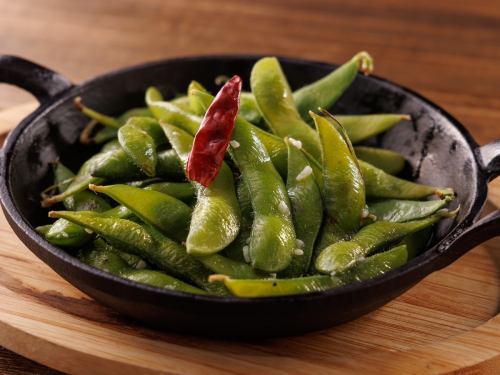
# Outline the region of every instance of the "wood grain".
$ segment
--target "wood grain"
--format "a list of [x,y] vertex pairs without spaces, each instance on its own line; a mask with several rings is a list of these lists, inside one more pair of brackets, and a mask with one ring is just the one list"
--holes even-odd
[[[431,275],[408,292],[380,309],[357,320],[331,329],[298,337],[252,342],[234,342],[196,338],[147,329],[98,304],[68,284],[28,251],[9,227],[4,216],[0,215],[0,340],[0,344],[16,352],[61,371],[77,374],[244,374],[264,373],[269,374],[295,373],[300,374],[390,374],[495,373],[500,367],[500,318],[498,314],[500,299],[500,239],[495,239],[475,249],[446,269]],[[34,106],[29,104],[0,113],[0,122],[6,128]],[[486,211],[495,209],[490,202]]]

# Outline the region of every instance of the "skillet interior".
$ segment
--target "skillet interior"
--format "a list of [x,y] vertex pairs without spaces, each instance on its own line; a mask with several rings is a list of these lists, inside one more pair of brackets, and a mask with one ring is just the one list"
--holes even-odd
[[[430,268],[407,274],[403,281],[404,272],[399,270],[384,283],[372,283],[370,288],[358,288],[349,286],[338,292],[278,299],[248,300],[237,303],[232,298],[226,299],[229,304],[216,302],[210,298],[198,298],[142,286],[117,279],[89,269],[69,257],[54,256],[53,252],[60,252],[42,240],[18,229],[18,233],[33,251],[72,283],[98,300],[126,314],[174,329],[199,333],[218,333],[233,336],[292,334],[323,327],[354,318],[375,308],[401,293],[429,272]],[[182,94],[191,80],[196,79],[212,91],[217,89],[213,82],[215,76],[238,74],[242,77],[247,90],[249,76],[255,57],[208,57],[182,59],[150,64],[100,77],[72,90],[35,118],[20,134],[7,156],[7,173],[8,189],[15,205],[26,222],[33,227],[47,222],[46,213],[39,205],[39,192],[51,182],[49,162],[59,159],[74,169],[94,151],[78,145],[78,135],[86,120],[72,105],[73,96],[80,95],[89,106],[110,114],[117,114],[133,106],[143,106],[144,90],[151,85],[159,87],[166,97]],[[409,162],[408,174],[418,181],[438,186],[452,186],[459,196],[452,206],[462,205],[458,222],[469,216],[484,197],[478,194],[478,172],[470,138],[453,119],[409,91],[377,78],[359,76],[348,91],[331,111],[335,113],[372,113],[389,112],[410,113],[414,119],[411,123],[401,124],[372,143],[401,152]],[[293,89],[315,80],[329,72],[334,66],[288,59],[280,59]],[[447,220],[439,225],[435,241],[441,239],[449,230],[452,223]],[[406,267],[417,270],[420,256]],[[198,311],[205,306],[205,320],[200,322]],[[261,324],[248,324],[248,319],[255,320]],[[294,305],[295,311],[286,308]]]

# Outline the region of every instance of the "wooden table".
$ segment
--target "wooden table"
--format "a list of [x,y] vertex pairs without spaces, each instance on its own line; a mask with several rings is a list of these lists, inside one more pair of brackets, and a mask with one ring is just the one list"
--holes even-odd
[[[481,144],[499,137],[500,107],[500,1],[421,0],[417,2],[391,0],[367,1],[288,0],[278,1],[256,0],[186,1],[164,0],[135,1],[131,0],[41,1],[19,0],[0,0],[0,53],[16,54],[48,66],[77,82],[116,68],[151,60],[184,55],[224,53],[254,53],[287,55],[332,62],[343,62],[359,50],[367,50],[375,57],[377,74],[411,87],[441,105],[465,124]],[[0,348],[0,374],[55,373]],[[17,89],[0,84],[0,110],[30,100],[29,95]]]

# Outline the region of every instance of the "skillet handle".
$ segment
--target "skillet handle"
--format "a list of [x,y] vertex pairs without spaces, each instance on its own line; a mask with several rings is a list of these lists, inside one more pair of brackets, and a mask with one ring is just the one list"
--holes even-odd
[[27,60],[19,57],[8,55],[0,55],[0,82],[14,85],[22,88],[33,94],[42,106],[48,103],[56,97],[73,86],[73,84],[61,75],[49,69]]
[[[449,255],[444,258],[444,263],[437,265],[439,269],[446,266],[466,252],[476,246],[490,239],[500,235],[500,208],[491,213],[476,222],[466,229],[456,228],[450,236],[452,240],[447,240],[437,248],[441,252],[445,252]],[[485,176],[487,181],[491,181],[500,175],[500,140],[496,140],[488,144],[477,149],[480,162],[480,167]]]

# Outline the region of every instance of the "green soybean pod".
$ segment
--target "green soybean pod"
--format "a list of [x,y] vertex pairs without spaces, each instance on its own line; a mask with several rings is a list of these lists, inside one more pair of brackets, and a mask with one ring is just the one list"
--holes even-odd
[[117,121],[122,125],[124,125],[130,118],[135,117],[145,117],[154,118],[153,114],[150,111],[147,107],[138,107],[127,110],[123,113],[119,116],[118,115]]
[[87,143],[101,144],[113,139],[117,138],[117,129],[113,128],[105,127],[95,133],[95,134]]
[[35,229],[38,233],[45,237],[49,230],[51,229],[52,225],[53,224],[46,224],[48,225],[37,226]]
[[177,127],[187,132],[192,135],[196,134],[202,119],[198,116],[192,114],[183,110],[174,104],[164,101],[159,91],[153,87],[149,87],[146,92],[146,104],[157,120]]
[[[249,246],[251,231],[253,220],[253,210],[249,192],[245,182],[240,178],[237,184],[237,193],[238,201],[240,206],[241,218],[240,230],[235,240],[222,251],[224,255],[229,258],[236,261],[250,263],[251,261],[249,254]],[[224,272],[216,272],[220,274]]]
[[105,217],[101,214],[85,211],[76,212],[68,211],[50,211],[48,217],[57,218],[64,218],[91,230],[102,237],[112,245],[127,252],[135,254],[168,273],[191,282],[207,291],[217,294],[226,294],[225,290],[220,286],[208,282],[209,270],[195,258],[188,255],[183,247],[162,234],[153,227],[141,225],[129,220]]
[[215,254],[204,257],[198,257],[201,263],[202,263],[209,269],[213,272],[217,274],[223,274],[236,279],[251,279],[260,278],[264,275],[253,269],[249,264],[228,258],[218,254]]
[[104,249],[94,249],[83,250],[79,252],[79,257],[84,263],[123,278],[140,283],[158,287],[164,289],[168,289],[196,294],[206,294],[206,292],[182,281],[174,278],[162,272],[154,270],[139,270],[132,267],[121,257],[115,252]]
[[94,249],[114,252],[120,256],[129,266],[139,270],[141,269],[145,269],[149,267],[148,263],[138,256],[134,254],[127,253],[119,250],[115,248],[106,242],[101,238],[96,238],[92,244],[92,248]]
[[361,221],[366,204],[365,197],[365,188],[363,176],[360,170],[359,165],[349,140],[340,125],[335,126],[324,117],[311,112],[311,115],[314,121],[320,137],[321,147],[321,154],[323,169],[322,183],[321,190],[326,210],[329,216],[335,220],[338,226],[347,232],[355,232],[360,227]]
[[378,277],[405,264],[409,258],[408,253],[407,246],[403,244],[404,245],[399,245],[387,251],[373,255],[359,262],[353,267],[342,273],[337,276],[346,284],[362,281]]
[[92,176],[92,173],[98,163],[105,157],[107,153],[98,153],[87,160],[80,168],[78,172],[66,189],[62,192],[56,195],[44,198],[41,203],[42,207],[49,207],[52,205],[63,201],[67,198],[86,189],[90,183],[98,184],[104,181],[104,179]]
[[372,202],[368,204],[368,211],[379,220],[383,221],[402,222],[420,219],[430,216],[446,206],[452,199],[451,197],[439,200],[423,201],[399,200],[395,200],[391,199]]
[[170,103],[174,105],[184,112],[194,114],[191,109],[189,99],[187,96],[183,95],[170,100]]
[[401,223],[396,223],[384,221],[378,221],[362,228],[359,232],[354,235],[350,241],[343,241],[335,243],[322,250],[316,261],[315,266],[318,271],[322,273],[335,273],[342,272],[352,267],[359,261],[365,257],[386,246],[401,239],[407,235],[422,230],[431,226],[443,218],[451,218],[456,216],[458,210],[450,212],[447,210],[442,210],[427,218],[418,220]]
[[181,201],[166,194],[152,190],[147,190],[126,185],[118,184],[104,186],[90,185],[89,188],[95,192],[105,194],[120,204],[128,208],[137,216],[145,222],[155,227],[169,237],[182,242],[186,239],[192,211],[190,207]]
[[412,233],[404,237],[398,245],[405,245],[407,249],[408,259],[412,259],[424,250],[429,243],[433,233],[432,227],[429,227],[417,232]]
[[450,188],[442,188],[416,183],[395,177],[372,165],[361,160],[358,161],[364,178],[366,189],[366,195],[371,198],[413,199],[420,199],[431,195],[435,195],[442,197],[453,196],[455,192]]
[[152,190],[169,195],[186,203],[191,203],[194,198],[196,193],[195,189],[192,184],[183,182],[160,182],[147,185],[144,189],[147,190]]
[[258,108],[255,98],[251,92],[241,92],[240,99],[240,104],[239,115],[249,122],[255,125],[262,127],[263,119]]
[[[228,246],[237,236],[240,226],[240,211],[235,191],[233,174],[227,164],[223,163],[218,175],[208,188],[194,182],[197,192],[197,202],[194,208],[186,244],[187,252],[193,255],[204,256],[218,252]],[[186,132],[169,124],[161,123],[162,128],[177,154],[184,168],[187,163],[188,157],[192,147],[193,137]]]
[[203,116],[205,114],[205,110],[201,105],[200,107],[199,101],[194,98],[192,94],[194,90],[205,92],[207,92],[205,88],[198,82],[194,80],[192,81],[191,81],[188,87],[188,98],[191,112],[199,116]]
[[402,121],[407,121],[411,120],[411,116],[406,114],[371,114],[367,115],[336,115],[335,117],[342,125],[345,129],[352,143],[355,144],[382,133],[386,132]]
[[280,277],[291,278],[300,276],[306,273],[309,268],[315,242],[322,223],[323,215],[323,208],[320,190],[313,175],[309,162],[301,150],[301,142],[289,137],[286,141],[288,149],[288,170],[286,186],[291,205],[293,221],[297,237],[294,255],[290,264],[285,270],[280,273]]
[[405,164],[405,160],[404,156],[397,152],[390,150],[379,148],[370,147],[364,146],[356,146],[354,148],[357,158],[369,163],[374,166],[380,169],[389,174],[394,175],[400,173],[404,168]]
[[283,138],[288,136],[301,141],[305,149],[316,159],[320,159],[320,147],[319,138],[317,134],[308,124],[304,122],[296,108],[289,85],[277,59],[273,57],[265,57],[256,62],[252,69],[250,81],[253,94],[256,100],[259,109],[263,117],[274,133],[279,137]]
[[246,298],[271,297],[310,293],[319,292],[341,286],[344,283],[339,278],[328,276],[319,275],[285,279],[234,279],[224,275],[211,275],[209,280],[214,283],[222,282],[234,296]]
[[[147,177],[132,161],[124,150],[120,148],[105,152],[102,157],[94,166],[91,176],[100,178],[104,180],[112,182],[135,181]],[[179,179],[184,178],[184,172],[182,167],[179,162],[177,155],[174,150],[169,149],[157,153],[157,162],[156,171],[157,176],[172,179]]]
[[[45,239],[49,242],[55,245],[67,247],[77,247],[81,246],[90,240],[93,236],[81,227],[64,219],[60,219],[55,222],[45,234]],[[100,197],[86,190],[65,198],[63,202],[66,209],[73,210],[85,210],[101,212],[112,208],[107,201]],[[61,163],[57,163],[54,168],[55,183],[58,188],[59,193],[63,193],[68,187],[74,177],[73,173]]]
[[254,214],[249,246],[249,255],[253,267],[266,272],[277,272],[283,270],[290,264],[294,252],[296,239],[291,214],[291,208],[285,185],[273,165],[265,148],[246,121],[238,117],[233,132],[233,143],[229,150],[231,156],[240,170],[244,181],[249,191]]
[[366,75],[371,74],[374,66],[373,60],[367,52],[359,52],[347,62],[326,76],[317,81],[303,87],[297,90],[293,93],[293,99],[302,118],[306,121],[310,121],[309,111],[315,111],[320,107],[329,109],[346,90],[355,79],[359,70]]
[[165,143],[166,139],[156,119],[145,117],[131,117],[118,131],[118,139],[121,146],[135,165],[147,176],[152,177],[156,175],[157,157],[157,147]]

